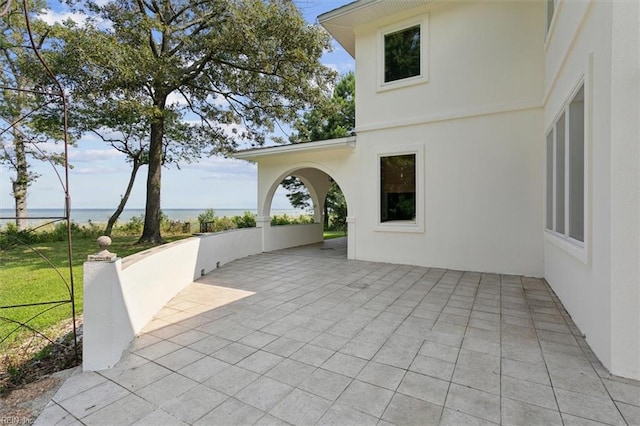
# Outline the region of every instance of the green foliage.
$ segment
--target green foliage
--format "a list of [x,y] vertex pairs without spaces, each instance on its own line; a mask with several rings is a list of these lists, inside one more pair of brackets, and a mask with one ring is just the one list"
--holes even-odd
[[256,215],[246,210],[242,216],[236,216],[232,217],[232,220],[238,228],[248,228],[256,226]]
[[355,135],[355,74],[352,72],[348,72],[340,78],[327,102],[320,104],[315,108],[305,113],[302,118],[297,120],[294,126],[296,133],[292,134],[290,138],[290,143],[302,143],[306,142],[339,138]]
[[215,213],[213,209],[206,209],[205,212],[204,212],[197,217],[198,221],[201,225],[208,222],[212,222],[216,219]]
[[232,217],[216,217],[215,213],[213,209],[206,209],[202,214],[198,215],[198,221],[200,225],[200,232],[218,232],[233,229],[255,227],[256,225],[256,215],[246,210],[242,216],[237,215]]
[[219,232],[233,229],[237,229],[237,226],[232,219],[225,216],[223,217],[215,218],[212,228],[209,232]]
[[[329,83],[333,80],[334,72],[319,62],[322,53],[331,48],[328,34],[316,25],[308,25],[292,0],[206,0],[195,2],[167,0],[160,6],[153,2],[135,2],[128,0],[111,0],[104,2],[91,2],[88,22],[81,27],[70,23],[57,28],[58,42],[51,45],[56,49],[52,61],[76,104],[73,109],[80,112],[74,120],[79,129],[106,128],[123,132],[132,126],[136,134],[149,139],[148,147],[147,218],[141,241],[161,242],[159,223],[155,223],[160,206],[161,166],[170,161],[195,161],[202,155],[227,154],[243,142],[261,145],[279,122],[294,122],[299,112],[324,102]],[[198,120],[184,121],[187,112],[197,116]],[[171,103],[174,95],[187,101]]]
[[291,225],[313,224],[314,220],[312,216],[308,215],[290,216],[286,214],[281,215],[273,215],[271,218],[271,226]]
[[333,230],[335,231],[324,231],[323,235],[323,239],[326,239],[324,240],[339,238],[347,236],[347,235],[346,231],[342,230],[338,231]]
[[114,234],[135,235],[139,235],[142,231],[144,223],[144,215],[140,215],[138,216],[134,216],[130,218],[130,220],[123,225],[116,227]]
[[[354,135],[355,119],[355,76],[353,72],[349,72],[340,79],[334,89],[331,98],[326,102],[306,113],[293,125],[296,132],[290,138],[290,143],[300,143],[345,137]],[[346,201],[338,185],[334,181],[325,201],[325,229],[346,229],[346,218],[347,210]],[[281,184],[287,191],[287,197],[294,208],[311,208],[310,196],[307,189],[298,177],[290,176],[283,180]]]
[[344,195],[337,184],[333,182],[325,201],[327,208],[328,216],[328,223],[325,230],[346,230],[347,226],[346,220],[347,216],[347,204]]
[[[0,232],[0,249],[4,250],[16,246],[22,246],[41,243],[62,242],[68,240],[68,233],[66,223],[59,222],[47,229],[36,230],[30,229],[19,231],[14,224],[8,223]],[[100,228],[92,224],[80,226],[74,222],[71,222],[70,228],[72,239],[94,239],[102,234]]]

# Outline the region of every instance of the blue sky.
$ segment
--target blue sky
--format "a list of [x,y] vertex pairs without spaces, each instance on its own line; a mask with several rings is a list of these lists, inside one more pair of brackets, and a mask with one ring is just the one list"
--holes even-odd
[[[162,186],[162,208],[185,208],[189,209],[210,208],[255,208],[257,196],[257,175],[255,165],[239,160],[211,157],[192,164],[182,164],[179,168],[163,169]],[[70,171],[70,191],[72,208],[115,208],[124,192],[131,170],[122,155],[94,137],[85,137],[78,142],[78,146],[69,148],[69,159],[73,167]],[[56,175],[49,165],[33,163],[33,170],[41,176],[29,187],[28,208],[61,208],[64,204],[64,193]],[[351,0],[299,0],[295,1],[309,22],[315,22],[318,15],[346,4]],[[323,55],[322,62],[342,73],[354,70],[354,60],[334,41],[334,50]],[[14,174],[4,166],[0,166],[0,208],[14,208],[14,203],[11,194],[11,178]],[[145,188],[147,167],[140,170],[131,196],[127,208],[143,208],[145,203]],[[279,191],[274,199],[272,207],[277,209],[288,208],[289,204],[283,191]],[[69,17],[68,13],[56,6],[52,6],[53,11],[47,18],[52,21]]]

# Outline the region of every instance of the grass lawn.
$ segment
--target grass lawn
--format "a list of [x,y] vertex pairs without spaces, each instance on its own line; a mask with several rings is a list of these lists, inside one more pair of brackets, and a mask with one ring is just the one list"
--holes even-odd
[[[70,276],[68,264],[66,242],[53,242],[49,243],[38,243],[31,247],[22,246],[0,251],[0,306],[14,305],[66,300],[70,300]],[[14,321],[25,323],[39,331],[43,331],[63,320],[71,318],[71,305],[67,303],[40,306],[0,309],[0,351],[21,341],[26,332],[23,328],[17,333],[12,333],[18,326]],[[73,260],[72,260],[76,313],[80,316],[83,306],[83,263],[87,260],[87,255],[95,253],[99,250],[94,239],[74,239],[73,244]],[[114,238],[109,250],[122,258],[151,247],[142,245],[136,245],[137,236],[119,236]],[[345,231],[326,231],[323,239],[339,238],[346,235]],[[189,234],[164,236],[167,241],[173,241],[190,236]],[[58,269],[52,267],[49,262]]]
[[[36,303],[46,301],[70,300],[70,276],[66,242],[52,242],[50,243],[38,243],[30,248],[23,246],[0,251],[0,306]],[[71,303],[66,304],[0,309],[0,353],[7,346],[19,342],[24,334],[24,329],[19,333],[11,333],[18,325],[12,321],[26,322],[38,331],[42,331],[71,316]],[[88,255],[100,251],[94,239],[79,239],[73,241],[73,256],[72,265],[77,315],[82,312],[83,298],[83,265]],[[109,250],[121,258],[146,249],[151,246],[136,245],[137,236],[125,237],[115,236]],[[167,242],[187,237],[187,235],[165,237]],[[55,265],[57,271],[43,258],[38,253],[46,257],[51,264]]]
[[324,231],[324,238],[325,240],[343,237],[347,235],[346,232],[347,231]]

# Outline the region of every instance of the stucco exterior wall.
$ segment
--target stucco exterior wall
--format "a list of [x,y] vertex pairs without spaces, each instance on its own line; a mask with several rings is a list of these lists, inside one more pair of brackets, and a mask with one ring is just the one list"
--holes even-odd
[[638,148],[640,106],[640,88],[638,78],[640,67],[640,11],[638,2],[560,2],[549,32],[546,48],[544,127],[549,128],[575,88],[584,80],[585,88],[585,243],[583,247],[562,240],[548,231],[544,231],[545,277],[565,306],[598,357],[613,374],[640,379],[640,236],[639,176],[640,156]]
[[[423,9],[423,14],[397,15],[356,28],[356,121],[358,134],[364,130],[384,128],[439,118],[462,117],[490,111],[539,106],[541,102],[543,78],[544,2],[535,1],[497,2],[441,2]],[[383,46],[381,31],[417,19],[425,23],[423,39],[426,44],[428,82],[394,90],[381,89],[379,82]]]
[[[531,110],[497,114],[359,134],[358,144],[366,153],[359,167],[359,173],[368,184],[366,190],[360,191],[355,211],[357,233],[356,242],[358,259],[488,272],[495,272],[542,276],[541,199],[540,189],[542,150],[538,142],[542,111],[538,108]],[[379,193],[378,153],[388,153],[395,149],[401,150],[405,146],[422,148],[424,174],[421,179],[423,200],[417,209],[417,221],[423,223],[423,231],[411,232],[389,232],[378,227]]]
[[[356,173],[367,183],[366,190],[358,192],[352,204],[356,231],[356,258],[450,268],[543,276],[540,191],[542,151],[539,141],[542,125],[544,6],[541,2],[518,2],[447,2],[426,7],[418,14],[394,16],[356,28],[356,102],[359,161]],[[404,149],[419,147],[423,163],[422,198],[418,211],[419,232],[388,232],[379,229],[378,155]],[[423,22],[423,40],[428,41],[427,82],[397,88],[381,86],[379,77],[382,53],[382,32],[417,19]]]

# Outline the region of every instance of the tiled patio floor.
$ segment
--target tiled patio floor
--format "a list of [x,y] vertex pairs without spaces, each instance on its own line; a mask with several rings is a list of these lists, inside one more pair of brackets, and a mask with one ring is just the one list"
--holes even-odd
[[542,280],[512,276],[484,274],[345,260],[343,242],[333,241],[329,247],[311,247],[253,256],[227,264],[188,287],[168,304],[136,339],[115,369],[82,373],[68,379],[38,419],[36,424],[195,425],[222,424],[380,425],[541,424],[640,424],[640,383],[609,376],[592,353],[556,298]]

